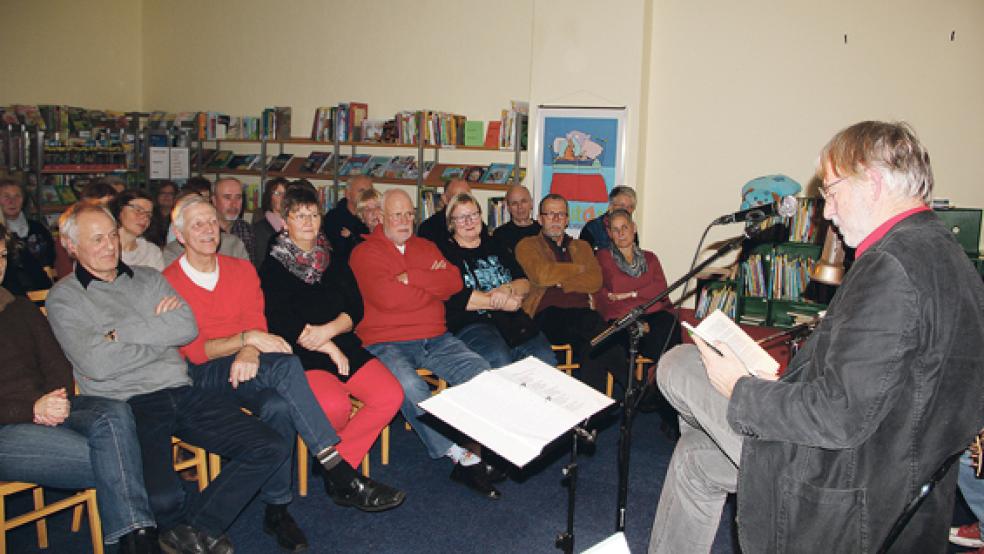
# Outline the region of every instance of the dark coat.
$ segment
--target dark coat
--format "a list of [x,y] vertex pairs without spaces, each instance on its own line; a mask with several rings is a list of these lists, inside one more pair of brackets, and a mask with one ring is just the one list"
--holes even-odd
[[[728,421],[744,437],[737,494],[739,537],[743,552],[874,552],[882,544],[896,518],[946,457],[967,447],[984,422],[984,284],[950,233],[929,211],[917,213],[899,222],[856,261],[834,297],[824,319],[793,360],[779,383],[744,377],[738,381],[729,404]],[[892,552],[945,552],[958,467],[954,466],[909,523]]]

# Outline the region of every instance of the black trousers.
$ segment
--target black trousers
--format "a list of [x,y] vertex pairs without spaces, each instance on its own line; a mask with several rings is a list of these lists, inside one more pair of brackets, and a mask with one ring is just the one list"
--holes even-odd
[[607,380],[607,373],[611,372],[617,381],[624,386],[628,367],[627,352],[614,336],[592,350],[590,346],[590,340],[607,327],[605,323],[597,312],[588,308],[569,308],[549,307],[537,313],[534,319],[541,330],[553,345],[568,344],[572,346],[575,361],[581,366],[575,374],[582,382],[604,393]]

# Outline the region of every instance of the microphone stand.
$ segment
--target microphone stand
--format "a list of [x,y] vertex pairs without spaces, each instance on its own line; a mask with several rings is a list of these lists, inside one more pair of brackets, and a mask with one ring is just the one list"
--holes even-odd
[[697,265],[682,277],[668,286],[665,290],[652,299],[634,308],[628,313],[614,322],[590,341],[590,346],[594,348],[614,334],[629,327],[629,359],[622,415],[620,423],[618,460],[619,478],[616,517],[616,531],[625,531],[625,516],[627,500],[628,478],[631,441],[631,428],[636,410],[637,396],[641,397],[641,392],[644,387],[638,387],[634,380],[634,368],[639,341],[644,334],[642,324],[639,320],[648,308],[667,297],[670,293],[683,285],[712,263],[741,246],[746,239],[754,238],[762,231],[758,228],[748,228],[744,234],[726,241],[714,254]]
[[[561,472],[567,482],[568,494],[567,524],[566,531],[558,535],[555,540],[555,546],[566,554],[573,554],[574,548],[574,527],[576,488],[578,473],[577,455],[578,451],[578,441],[583,440],[586,445],[594,444],[598,431],[588,431],[580,425],[573,428],[570,462],[562,468]],[[581,424],[586,424],[587,420]]]

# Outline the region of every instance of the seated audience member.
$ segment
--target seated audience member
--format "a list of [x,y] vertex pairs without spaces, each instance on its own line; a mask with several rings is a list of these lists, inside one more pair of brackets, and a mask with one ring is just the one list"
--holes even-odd
[[[344,460],[355,469],[385,426],[393,419],[403,400],[403,393],[399,383],[382,363],[364,349],[353,331],[354,324],[361,320],[363,310],[362,299],[348,266],[330,260],[330,248],[320,229],[320,208],[317,195],[304,187],[290,186],[282,204],[286,230],[275,237],[268,257],[259,272],[269,332],[285,338],[304,368],[312,391],[341,438],[336,447]],[[359,400],[364,404],[350,420],[350,396]]]
[[[907,124],[866,121],[840,131],[823,147],[817,172],[825,217],[838,227],[846,245],[856,249],[856,258],[821,322],[799,350],[780,379],[752,375],[737,356],[721,342],[716,353],[698,339],[696,345],[682,345],[664,355],[657,370],[658,386],[680,413],[681,438],[676,445],[659,499],[649,547],[650,552],[710,552],[727,494],[737,491],[737,528],[742,552],[851,552],[880,550],[895,522],[946,458],[968,446],[984,420],[984,285],[953,236],[928,207],[934,185],[929,155]],[[943,552],[951,519],[958,468],[952,465],[898,536],[891,552]]]
[[257,268],[261,267],[269,251],[270,243],[274,236],[281,232],[284,227],[284,221],[281,215],[281,210],[284,194],[290,181],[282,176],[267,181],[262,198],[261,205],[262,217],[256,218],[252,225],[252,231],[254,239],[254,249],[252,255],[252,260]]
[[[976,548],[975,553],[980,554],[984,551],[984,541],[981,534],[981,526],[984,521],[984,479],[978,478],[977,471],[973,465],[973,459],[969,450],[961,456],[958,471],[958,487],[964,499],[976,518],[976,521],[957,527],[950,527],[949,542],[963,547]],[[975,444],[972,448],[977,449],[979,445]],[[980,453],[976,452],[978,459],[980,459]]]
[[155,197],[155,207],[150,226],[144,236],[151,242],[162,248],[167,242],[167,234],[170,223],[171,211],[173,209],[177,194],[178,188],[173,182],[169,181],[159,183]]
[[[290,442],[298,433],[327,469],[325,479],[327,492],[337,504],[369,511],[379,511],[395,507],[404,500],[404,493],[361,476],[346,464],[339,464],[338,437],[312,393],[299,360],[291,354],[291,347],[282,337],[267,332],[263,295],[255,269],[246,261],[217,254],[218,223],[215,208],[200,197],[190,196],[177,204],[172,223],[178,238],[186,247],[185,255],[164,270],[164,276],[191,308],[198,326],[198,336],[179,350],[189,363],[188,372],[196,387],[244,406]],[[261,496],[267,504],[267,520],[286,522],[277,532],[280,545],[293,550],[307,542],[285,509],[291,498],[291,466],[285,462],[261,489]]]
[[[218,253],[226,256],[249,261],[250,259],[248,251],[242,241],[236,236],[220,230],[219,237]],[[162,250],[165,268],[170,265],[184,254],[186,248],[175,236]],[[208,202],[208,198],[194,193],[182,193],[175,205],[174,211],[175,213],[188,198],[196,196],[203,198]],[[172,218],[171,233],[173,233],[173,213]]]
[[[25,481],[58,488],[75,489],[95,487],[105,542],[111,544],[119,542],[121,553],[157,553],[157,532],[144,487],[140,454],[132,414],[125,402],[94,396],[76,396],[73,391],[72,368],[55,339],[46,319],[32,303],[23,298],[17,298],[0,286],[0,349],[3,361],[0,365],[0,452],[0,481]],[[0,224],[0,280],[5,273],[9,251],[6,229]]]
[[515,248],[519,241],[527,237],[538,235],[541,231],[541,225],[532,216],[533,205],[529,190],[525,186],[515,184],[510,186],[505,196],[508,211],[510,215],[510,220],[496,228],[492,234],[492,239],[511,255],[515,256]]
[[469,348],[482,356],[494,369],[529,356],[535,356],[551,366],[557,362],[549,342],[529,316],[521,310],[523,300],[529,292],[530,284],[514,257],[500,248],[490,237],[482,232],[481,209],[477,200],[469,194],[459,194],[451,199],[446,209],[452,240],[439,245],[445,257],[460,270],[465,287],[445,301],[447,328]]
[[[169,552],[232,553],[233,545],[224,533],[275,469],[289,461],[289,443],[257,419],[244,414],[236,405],[192,386],[177,347],[193,339],[198,333],[193,314],[158,271],[144,267],[131,268],[119,260],[117,224],[107,209],[97,204],[82,202],[63,219],[61,240],[78,261],[75,271],[52,288],[46,303],[54,333],[73,367],[80,393],[126,401],[132,412],[143,465],[143,477],[151,508],[161,533],[160,542]],[[232,460],[202,493],[186,500],[186,492],[173,468],[172,435]]]
[[449,457],[454,463],[451,478],[462,483],[490,499],[497,499],[502,495],[491,484],[492,480],[505,477],[480,460],[478,455],[457,445],[419,418],[425,412],[417,405],[431,395],[428,386],[417,374],[417,368],[426,368],[452,385],[463,383],[489,368],[489,364],[446,330],[443,302],[462,288],[462,282],[459,270],[447,261],[432,242],[413,236],[414,208],[406,191],[392,189],[383,194],[383,221],[364,242],[353,250],[350,262],[364,300],[364,317],[355,330],[366,347],[399,379],[405,395],[401,411],[423,442],[432,458]]
[[222,231],[238,237],[242,242],[249,256],[252,256],[255,249],[255,241],[250,224],[242,219],[243,207],[243,185],[239,180],[233,177],[222,177],[215,182],[211,199],[219,216],[219,224]]
[[[435,244],[439,245],[450,240],[450,236],[445,209],[451,198],[459,194],[471,194],[471,186],[467,180],[460,178],[456,178],[450,180],[445,186],[441,198],[441,204],[438,210],[430,217],[421,223],[417,231],[417,236],[429,240]],[[483,225],[483,231],[487,231]]]
[[323,231],[332,248],[332,254],[337,262],[347,262],[353,249],[361,240],[362,236],[370,231],[357,216],[357,202],[363,192],[372,189],[373,185],[371,178],[365,175],[359,175],[350,178],[345,188],[344,197],[325,215],[323,223]]
[[0,208],[3,212],[11,239],[9,255],[9,265],[1,285],[14,295],[24,295],[27,291],[48,289],[53,284],[43,268],[53,267],[55,259],[54,242],[50,233],[40,222],[28,219],[23,211],[24,201],[24,191],[20,182],[4,177],[0,182]]
[[360,196],[357,203],[356,213],[358,218],[365,225],[368,230],[360,239],[359,243],[382,222],[382,210],[381,206],[382,198],[382,193],[374,189],[366,189]]
[[[636,192],[629,186],[615,186],[609,194],[609,203],[608,210],[600,216],[589,221],[585,224],[580,233],[579,238],[589,243],[595,251],[608,248],[610,241],[607,231],[609,214],[616,209],[626,210],[630,215],[634,213],[636,206]],[[638,245],[638,239],[637,235],[633,237],[633,241]]]
[[[207,178],[200,176],[193,176],[186,181],[175,201],[180,197],[190,193],[196,193],[204,197],[207,201],[212,201],[212,184]],[[173,216],[173,208],[172,210],[172,218]]]
[[[105,180],[99,179],[86,183],[80,192],[79,197],[81,201],[91,201],[103,206],[108,206],[117,194],[115,189]],[[61,279],[71,274],[74,270],[74,261],[60,241],[55,241],[55,272],[58,279]],[[64,218],[64,213],[59,219]],[[69,206],[68,210],[73,209]]]
[[153,210],[153,204],[149,195],[138,189],[133,189],[120,193],[110,204],[110,210],[119,223],[120,251],[122,261],[131,267],[139,265],[151,267],[160,271],[164,268],[163,258],[160,248],[145,239],[143,234],[149,226]]
[[612,339],[592,350],[589,341],[606,327],[604,320],[591,306],[591,295],[599,290],[602,284],[601,270],[590,247],[586,242],[572,238],[565,233],[568,221],[568,205],[566,199],[556,194],[549,194],[540,201],[539,214],[542,232],[539,236],[523,238],[516,247],[516,257],[530,282],[530,292],[524,301],[524,310],[531,316],[553,345],[570,344],[576,361],[580,364],[579,375],[580,379],[597,390],[604,391],[607,383],[607,373],[611,372],[618,381],[624,381],[627,355],[624,349]]
[[[634,241],[636,226],[627,210],[615,209],[608,213],[608,232],[611,240],[608,247],[597,251],[596,256],[602,272],[602,286],[594,295],[596,309],[606,321],[610,322],[626,315],[634,308],[647,302],[666,290],[667,284],[660,262],[654,253],[642,250]],[[665,349],[680,343],[680,331],[674,309],[669,298],[665,298],[648,309],[641,319],[648,330],[639,342],[639,353],[656,361]],[[623,343],[627,346],[627,335],[623,331]]]

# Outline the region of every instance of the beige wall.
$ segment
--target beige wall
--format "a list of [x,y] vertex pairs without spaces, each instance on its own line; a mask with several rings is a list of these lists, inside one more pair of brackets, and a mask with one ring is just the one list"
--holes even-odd
[[34,104],[64,104],[101,109],[132,110],[141,108],[142,94],[141,63],[141,2],[129,0],[4,0],[0,4],[0,19],[3,23],[0,42],[0,106],[17,103]]
[[[800,1],[750,0],[738,3],[683,0],[653,0],[645,152],[646,165],[643,244],[658,253],[669,276],[684,274],[702,229],[713,217],[738,209],[740,186],[756,176],[782,172],[805,185],[810,181],[819,149],[839,129],[863,119],[904,119],[913,124],[932,154],[938,197],[948,197],[961,206],[984,207],[984,188],[978,162],[984,149],[984,103],[981,96],[984,85],[984,3],[974,0],[927,2],[917,0],[858,2],[839,0],[822,3]],[[741,228],[732,225],[713,235],[712,239],[737,234]]]

